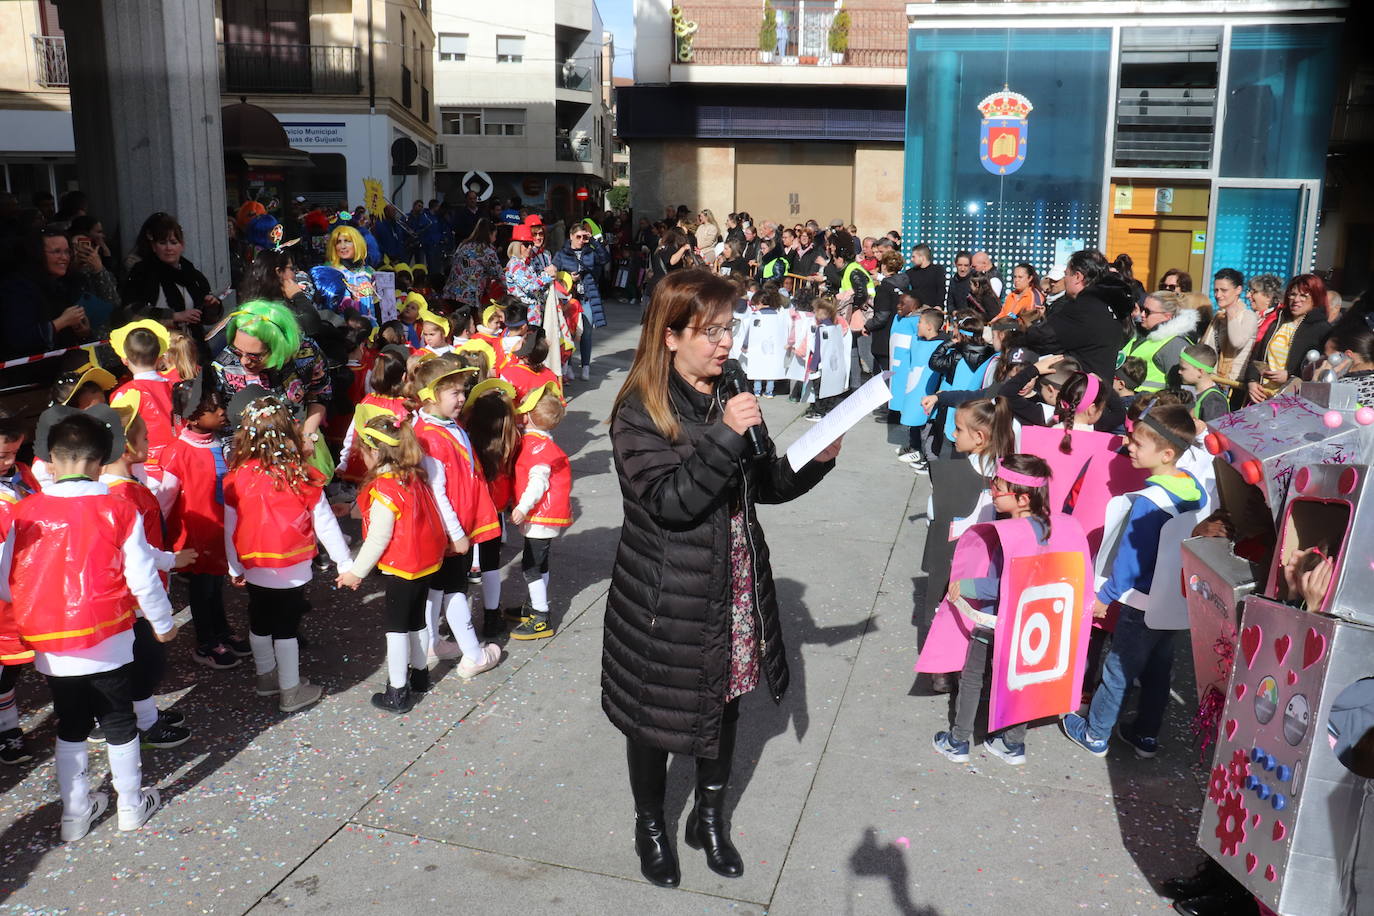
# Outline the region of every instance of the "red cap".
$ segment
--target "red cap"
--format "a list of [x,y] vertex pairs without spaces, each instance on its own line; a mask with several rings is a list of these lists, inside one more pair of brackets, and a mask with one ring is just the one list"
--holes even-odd
[[524,225],[529,226],[543,226],[542,217],[537,214],[530,214],[525,217],[524,221]]
[[512,241],[533,243],[532,233],[529,224],[515,225],[512,230]]

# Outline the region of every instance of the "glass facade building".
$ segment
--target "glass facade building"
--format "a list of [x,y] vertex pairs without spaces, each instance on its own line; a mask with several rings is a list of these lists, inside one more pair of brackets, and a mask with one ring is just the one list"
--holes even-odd
[[[1340,23],[1334,14],[1257,19],[1207,14],[1205,0],[1187,16],[1109,16],[1111,3],[1008,4],[961,15],[951,5],[910,12],[902,238],[931,244],[937,263],[951,264],[956,250],[989,250],[1005,277],[1014,263],[1026,260],[1041,270],[1063,262],[1069,252],[1085,246],[1132,254],[1138,278],[1150,286],[1170,267],[1189,270],[1198,289],[1207,289],[1206,276],[1223,266],[1287,276],[1310,268],[1315,242],[1317,208],[1330,129]],[[1103,8],[1100,16],[1082,15],[1091,7]]]

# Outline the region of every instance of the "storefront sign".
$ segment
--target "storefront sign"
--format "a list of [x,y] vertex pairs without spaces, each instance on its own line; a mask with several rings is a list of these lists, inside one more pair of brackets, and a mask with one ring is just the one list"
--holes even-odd
[[280,123],[286,132],[289,144],[293,147],[313,149],[324,148],[341,148],[347,146],[346,125],[342,122],[292,122],[284,121]]
[[1016,172],[1025,161],[1027,148],[1028,116],[1034,108],[1027,98],[1004,87],[1002,91],[991,94],[979,102],[978,109],[982,115],[980,130],[980,159],[985,169],[995,175],[1006,175]]
[[1206,231],[1195,231],[1192,235],[1192,243],[1191,254],[1201,255],[1205,253],[1206,239]]
[[1156,213],[1171,213],[1173,209],[1174,189],[1169,187],[1161,187],[1156,189],[1154,207]]

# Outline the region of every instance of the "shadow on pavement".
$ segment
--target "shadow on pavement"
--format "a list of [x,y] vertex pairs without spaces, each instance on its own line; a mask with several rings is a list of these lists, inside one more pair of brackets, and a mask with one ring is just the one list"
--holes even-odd
[[885,879],[889,885],[894,911],[905,916],[940,916],[939,911],[932,907],[917,904],[911,899],[909,889],[909,870],[906,858],[907,851],[894,842],[879,846],[876,827],[865,828],[863,839],[850,855],[848,862],[850,873],[856,877],[876,877]]

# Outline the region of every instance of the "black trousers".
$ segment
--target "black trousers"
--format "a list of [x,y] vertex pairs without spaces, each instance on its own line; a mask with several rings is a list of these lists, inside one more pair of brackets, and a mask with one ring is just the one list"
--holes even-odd
[[537,580],[549,571],[549,560],[552,538],[534,538],[526,536],[524,540],[521,562],[521,568],[524,580],[528,583]]
[[0,694],[6,693],[15,688],[17,684],[22,671],[23,665],[5,665],[0,667]]
[[165,673],[165,647],[156,637],[152,626],[146,619],[138,618],[133,625],[134,639],[133,653],[134,659],[131,680],[131,699],[135,701],[147,700],[153,696]]
[[500,558],[502,543],[501,538],[497,537],[477,545],[479,568],[484,572],[499,570],[501,564]]
[[57,734],[63,741],[82,742],[88,738],[96,721],[100,723],[109,744],[119,746],[138,737],[132,697],[133,663],[111,671],[77,676],[46,676],[53,696],[54,710],[58,720]]
[[231,635],[225,612],[222,598],[223,576],[204,574],[186,574],[192,619],[198,644],[202,647],[214,646]]
[[427,578],[428,588],[441,591],[446,594],[466,593],[468,574],[471,568],[472,555],[470,551],[460,555],[445,557],[440,569]]
[[270,636],[274,639],[297,639],[300,620],[309,607],[305,594],[305,586],[283,589],[269,588],[250,584],[246,586],[248,593],[248,608],[251,633],[260,636]]
[[424,630],[426,626],[426,605],[433,575],[412,579],[386,574],[384,623],[386,633],[406,633]]

